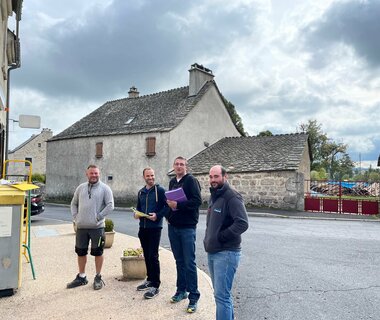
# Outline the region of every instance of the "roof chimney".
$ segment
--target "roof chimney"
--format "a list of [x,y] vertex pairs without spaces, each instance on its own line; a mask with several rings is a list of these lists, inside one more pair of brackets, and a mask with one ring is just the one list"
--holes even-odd
[[134,86],[133,85],[130,89],[130,91],[128,93],[129,97],[128,95],[128,98],[135,98],[139,97],[139,93],[136,87]]
[[189,96],[191,96],[196,95],[206,82],[213,79],[214,77],[211,70],[200,65],[196,63],[194,63],[189,71]]

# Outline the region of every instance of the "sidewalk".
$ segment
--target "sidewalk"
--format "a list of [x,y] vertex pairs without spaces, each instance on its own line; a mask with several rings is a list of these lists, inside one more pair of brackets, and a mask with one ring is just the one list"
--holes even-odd
[[140,246],[139,239],[119,233],[115,233],[115,240],[112,247],[104,250],[105,260],[102,273],[106,286],[98,291],[93,291],[92,284],[95,273],[93,257],[89,255],[86,272],[89,280],[88,285],[72,289],[66,289],[66,284],[75,278],[77,271],[76,255],[74,251],[75,235],[71,224],[53,225],[32,227],[31,238],[31,251],[37,280],[33,280],[31,268],[22,255],[23,265],[22,284],[14,296],[0,298],[1,319],[7,320],[20,319],[89,319],[93,320],[102,319],[176,319],[185,318],[202,320],[215,319],[215,306],[210,278],[202,271],[198,269],[198,283],[201,294],[197,312],[193,314],[186,313],[188,299],[176,304],[169,303],[170,297],[175,293],[176,273],[175,262],[171,251],[160,248],[161,280],[160,294],[152,300],[143,299],[143,292],[136,291],[136,287],[142,280],[130,281],[123,281],[120,257],[125,248]]

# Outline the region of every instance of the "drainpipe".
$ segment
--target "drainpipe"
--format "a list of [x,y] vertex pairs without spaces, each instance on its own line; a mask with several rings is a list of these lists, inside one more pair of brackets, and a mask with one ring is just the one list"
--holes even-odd
[[16,63],[10,66],[7,71],[7,83],[6,104],[7,111],[6,116],[6,128],[5,132],[6,136],[5,145],[5,160],[8,160],[9,138],[9,123],[10,119],[9,117],[10,109],[9,104],[10,106],[10,71],[19,68],[21,64],[20,60],[21,60],[20,46],[18,45],[20,44],[19,39],[19,22],[21,19],[21,12],[22,0],[19,1],[21,1],[20,6],[16,15],[16,44],[18,47],[17,49],[19,57],[16,59]]

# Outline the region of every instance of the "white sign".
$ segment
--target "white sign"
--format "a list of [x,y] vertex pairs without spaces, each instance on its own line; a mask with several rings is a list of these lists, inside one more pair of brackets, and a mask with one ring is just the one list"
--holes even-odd
[[0,206],[0,237],[9,237],[11,236],[12,222],[12,207],[10,207]]
[[41,126],[41,120],[40,116],[26,115],[19,115],[19,126],[22,128],[30,128],[39,129]]

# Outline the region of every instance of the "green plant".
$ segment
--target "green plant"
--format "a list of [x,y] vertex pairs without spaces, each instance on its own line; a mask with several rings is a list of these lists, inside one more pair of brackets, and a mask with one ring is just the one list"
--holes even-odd
[[133,256],[142,257],[143,255],[143,249],[141,248],[128,248],[123,251],[123,255],[124,257],[127,256]]
[[114,228],[114,224],[112,220],[110,219],[105,219],[105,232],[112,232]]
[[32,173],[32,178],[31,178],[33,182],[38,182],[45,183],[46,181],[46,176],[45,174],[35,173],[33,175]]

